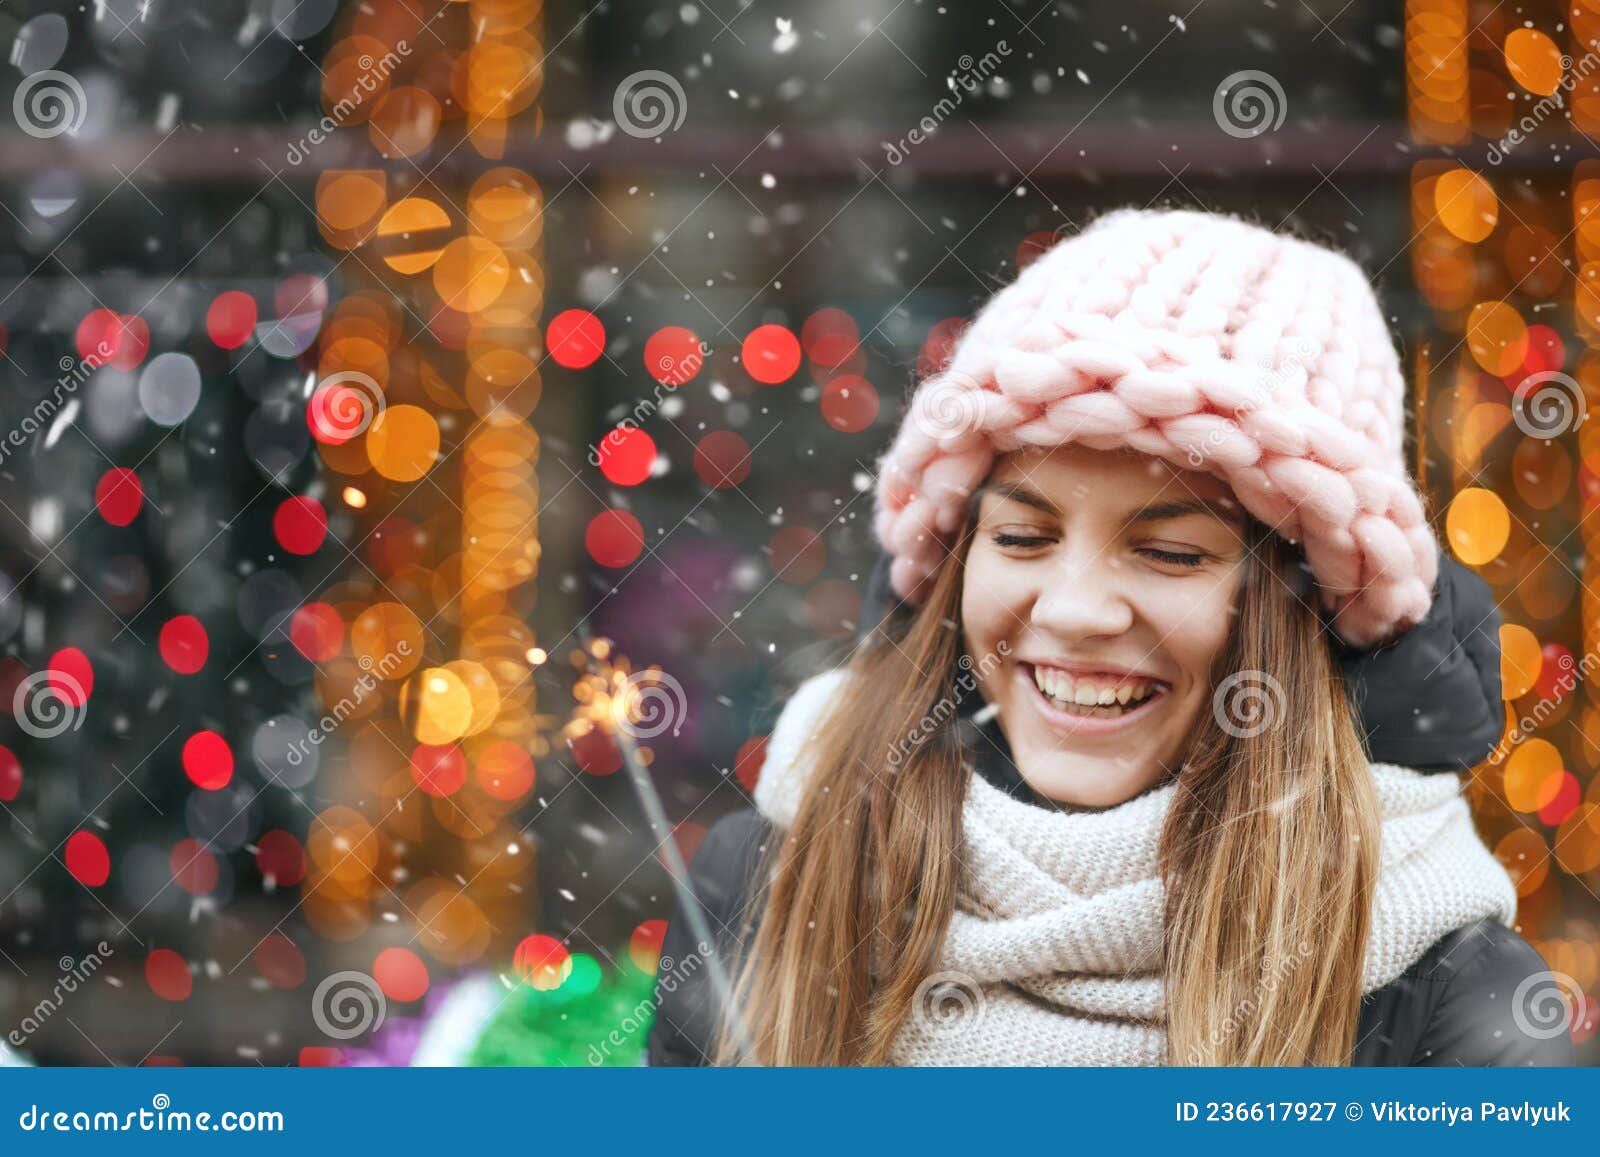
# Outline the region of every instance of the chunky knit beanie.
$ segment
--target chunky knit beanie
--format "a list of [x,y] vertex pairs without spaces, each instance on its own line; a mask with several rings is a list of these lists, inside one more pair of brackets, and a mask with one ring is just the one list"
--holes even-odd
[[1404,383],[1394,343],[1370,284],[1357,263],[1330,249],[1217,213],[1127,209],[1112,211],[1046,252],[986,303],[956,343],[946,368],[922,381],[892,445],[880,463],[874,529],[892,560],[891,585],[907,602],[918,602],[948,550],[967,501],[1002,452],[1077,442],[1094,449],[1133,448],[1184,468],[1208,470],[1228,482],[1247,511],[1304,550],[1336,632],[1361,647],[1398,634],[1427,614],[1438,565],[1438,547],[1403,459]]

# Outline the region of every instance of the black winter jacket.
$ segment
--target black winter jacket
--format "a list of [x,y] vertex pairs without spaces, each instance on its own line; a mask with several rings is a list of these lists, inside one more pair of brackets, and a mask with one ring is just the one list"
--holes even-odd
[[[1560,1007],[1554,980],[1540,955],[1515,932],[1493,920],[1482,920],[1447,934],[1393,982],[1363,998],[1352,1065],[1483,1066],[1564,1065],[1573,1063],[1572,1043],[1565,1029],[1553,1035],[1524,1015],[1530,1009]],[[1339,649],[1345,677],[1361,714],[1370,758],[1443,773],[1466,770],[1482,760],[1500,737],[1501,719],[1497,612],[1486,584],[1465,569],[1445,559],[1429,617],[1398,641],[1373,653]],[[722,1011],[682,904],[697,901],[715,940],[712,949],[729,975],[737,975],[740,953],[759,921],[759,874],[771,827],[759,812],[743,808],[716,821],[694,855],[689,884],[695,900],[681,899],[666,931],[656,994],[658,1008],[647,1045],[651,1065],[709,1064]],[[976,768],[1000,788],[1027,798],[1027,785],[1003,761],[979,759]],[[691,970],[681,964],[693,958],[702,962]]]

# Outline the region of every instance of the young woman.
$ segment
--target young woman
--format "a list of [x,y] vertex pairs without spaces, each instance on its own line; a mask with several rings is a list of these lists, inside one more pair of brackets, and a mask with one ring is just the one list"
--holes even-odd
[[[1402,459],[1403,383],[1391,337],[1360,267],[1333,251],[1220,215],[1119,210],[1051,249],[981,310],[944,371],[923,383],[880,470],[876,526],[901,603],[840,668],[807,680],[776,722],[755,794],[759,809],[719,820],[700,848],[691,874],[712,942],[696,942],[687,910],[671,920],[650,1050],[652,1063],[875,1064],[1570,1064],[1570,1037],[1549,1015],[1561,1001],[1540,957],[1513,931],[1515,888],[1475,832],[1458,777],[1376,759],[1385,744],[1429,762],[1429,735],[1483,729],[1480,717],[1433,717],[1384,735],[1362,703],[1381,699],[1380,718],[1460,652],[1438,647],[1439,553]],[[1442,655],[1430,672],[1405,643],[1417,631]],[[698,953],[722,959],[683,984],[681,962]],[[1497,671],[1469,702],[1498,711]],[[1494,666],[1470,624],[1475,669]]]

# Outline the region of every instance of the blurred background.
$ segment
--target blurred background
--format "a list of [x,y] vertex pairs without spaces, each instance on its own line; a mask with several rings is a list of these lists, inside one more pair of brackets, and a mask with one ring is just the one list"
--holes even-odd
[[1598,532],[1600,323],[1600,2],[1211,0],[1191,6],[910,0],[617,0],[12,0],[0,9],[0,428],[0,1030],[7,1060],[51,1064],[636,1063],[677,859],[755,782],[774,710],[793,683],[850,646],[872,562],[872,472],[913,382],[940,364],[967,316],[1054,240],[1117,204],[1228,210],[1344,248],[1375,278],[1415,385],[1415,454],[1442,542],[1491,582],[1503,609],[1508,738],[1470,785],[1483,835],[1519,882],[1519,928],[1564,978],[1571,1006],[1555,1018],[1592,1064],[1600,967],[1599,595],[1583,579]]

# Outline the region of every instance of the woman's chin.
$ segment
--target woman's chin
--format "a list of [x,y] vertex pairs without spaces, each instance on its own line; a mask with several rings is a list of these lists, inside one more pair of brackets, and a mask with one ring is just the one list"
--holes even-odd
[[1105,808],[1124,803],[1147,790],[1160,778],[1159,762],[1153,759],[1133,761],[1126,759],[1106,759],[1074,755],[1057,750],[1030,759],[1025,752],[1019,755],[1017,766],[1024,779],[1035,792],[1051,801],[1075,807]]

